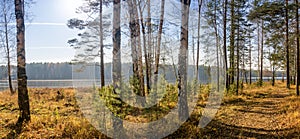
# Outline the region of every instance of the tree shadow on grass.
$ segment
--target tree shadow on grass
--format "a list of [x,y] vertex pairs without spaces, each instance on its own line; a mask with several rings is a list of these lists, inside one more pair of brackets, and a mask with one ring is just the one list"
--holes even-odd
[[300,131],[296,128],[287,128],[271,130],[266,129],[262,128],[254,128],[250,127],[238,126],[231,124],[227,124],[219,120],[217,120],[213,119],[206,127],[202,128],[198,127],[199,120],[201,115],[197,115],[193,114],[177,131],[170,135],[166,137],[165,138],[165,139],[178,138],[196,138],[194,139],[211,138],[213,139],[218,138],[234,138],[232,139],[239,138],[264,138],[262,139],[269,138],[299,138],[300,136]]
[[5,127],[8,128],[11,130],[3,139],[12,139],[17,138],[20,133],[22,132],[22,128],[24,124],[22,123],[24,122],[19,122],[15,123],[9,124]]
[[269,130],[262,128],[255,128],[239,126],[224,123],[220,121],[216,120],[212,120],[210,124],[208,124],[208,126],[201,130],[201,135],[203,136],[199,138],[295,138],[300,137],[299,134],[300,132],[295,128],[285,128],[281,129]]
[[[182,125],[177,131],[165,138],[226,138],[284,138],[300,138],[300,129],[296,127],[286,128],[278,128],[272,129],[257,127],[250,127],[228,123],[222,119],[213,119],[206,127],[202,128],[198,127],[199,120],[201,115],[193,113],[187,122]],[[263,98],[269,98],[265,100],[258,100],[255,98],[245,100],[240,98],[227,101],[222,103],[222,107],[227,107],[236,106],[238,109],[233,110],[243,113],[248,113],[261,114],[271,116],[284,113],[285,109],[279,105],[278,105],[280,101],[276,102],[273,102],[273,98],[275,100],[278,98],[285,98],[291,95],[286,94],[268,94]]]

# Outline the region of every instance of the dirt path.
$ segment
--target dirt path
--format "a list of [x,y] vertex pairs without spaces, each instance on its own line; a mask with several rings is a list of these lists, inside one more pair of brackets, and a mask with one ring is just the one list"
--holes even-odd
[[[234,99],[234,100],[225,102],[212,122],[208,126],[204,128],[202,135],[207,138],[273,138],[300,138],[299,123],[298,126],[294,126],[297,119],[288,120],[288,115],[299,114],[292,110],[291,110],[288,102],[292,101],[292,98],[300,100],[298,98],[292,97],[288,91],[268,90],[270,91],[261,91],[264,93],[259,93],[253,94],[243,98]],[[299,111],[299,108],[294,109]]]

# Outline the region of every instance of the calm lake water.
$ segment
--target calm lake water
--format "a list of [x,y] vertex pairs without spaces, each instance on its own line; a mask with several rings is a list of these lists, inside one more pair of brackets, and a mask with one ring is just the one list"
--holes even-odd
[[[27,82],[28,87],[33,88],[68,88],[80,85],[93,85],[95,83],[96,86],[100,86],[100,82],[99,80],[93,81],[95,80],[28,80]],[[3,90],[8,88],[8,81],[6,80],[0,80],[0,90]],[[13,80],[13,86],[15,89],[17,85],[17,81],[15,80]],[[109,82],[106,83],[109,84]]]
[[[100,80],[75,80],[69,79],[71,80],[28,80],[28,87],[33,88],[67,88],[79,86],[90,86],[94,85],[96,86],[100,86]],[[0,90],[3,90],[8,88],[8,81],[6,80],[0,80]],[[264,77],[263,79],[264,81],[268,81],[272,79],[271,77]],[[13,87],[16,88],[17,84],[16,80],[13,80]],[[253,76],[252,81],[256,81],[260,78],[254,77]],[[111,81],[106,80],[106,84],[111,84]],[[276,77],[276,80],[280,80],[283,78],[281,77]],[[170,81],[173,82],[175,81]]]

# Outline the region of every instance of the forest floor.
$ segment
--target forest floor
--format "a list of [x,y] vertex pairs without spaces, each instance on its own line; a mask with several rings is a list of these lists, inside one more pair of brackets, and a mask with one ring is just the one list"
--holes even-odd
[[[226,94],[220,107],[214,119],[204,128],[199,128],[198,123],[201,116],[201,111],[206,103],[205,99],[198,102],[196,110],[194,110],[190,119],[175,132],[165,138],[300,138],[300,97],[295,96],[295,90],[293,85],[290,90],[285,88],[285,84],[277,81],[274,88],[269,83],[265,83],[263,87],[258,87],[255,85],[245,85],[244,89],[240,91],[239,95]],[[73,89],[29,89],[31,112],[31,121],[22,128],[19,134],[15,125],[18,116],[17,95],[11,95],[7,92],[2,92],[0,96],[0,138],[108,138],[96,129],[85,119],[76,102]],[[58,96],[58,90],[63,96]],[[207,94],[202,96],[207,98]],[[135,121],[132,117],[131,120]],[[172,103],[174,106],[176,103]],[[162,113],[166,114],[167,112]]]
[[231,98],[229,97],[225,98],[223,105],[218,112],[217,116],[202,131],[203,137],[212,138],[281,138],[300,138],[300,97],[295,97],[295,91],[294,86],[289,90],[285,88],[285,84],[278,82],[275,88],[268,84],[260,88],[257,88],[253,86],[247,87],[245,89],[240,96]]

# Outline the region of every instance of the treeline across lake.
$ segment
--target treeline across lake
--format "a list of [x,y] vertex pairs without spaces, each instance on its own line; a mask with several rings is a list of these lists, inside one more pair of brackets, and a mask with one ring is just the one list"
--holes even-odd
[[[27,75],[29,80],[68,80],[72,79],[73,72],[81,72],[73,70],[74,66],[80,66],[82,65],[65,62],[66,63],[28,63],[26,67],[27,71]],[[176,81],[177,71],[177,65],[160,65],[159,75],[163,76],[168,81],[172,82]],[[205,65],[200,65],[198,75],[200,83],[208,83],[211,77],[210,77],[213,72],[214,67],[203,66]],[[122,75],[125,80],[129,79],[129,77],[133,75],[132,64],[130,63],[122,63]],[[88,68],[90,70],[95,72],[95,79],[100,79],[100,68],[99,63],[93,63],[88,66],[83,66],[83,68]],[[104,74],[106,81],[111,81],[112,71],[112,63],[106,63],[104,67],[105,67]],[[7,66],[0,66],[0,80],[7,80]],[[195,76],[195,65],[188,65],[188,78],[193,79]],[[17,74],[16,73],[16,66],[12,66],[12,79],[16,79]],[[258,76],[257,71],[252,71],[252,80],[256,80]],[[268,71],[264,71],[265,77],[272,77],[272,73]],[[276,74],[277,77],[286,76],[279,71]],[[246,75],[245,79],[249,79],[249,71],[245,71],[248,73],[240,75]]]

